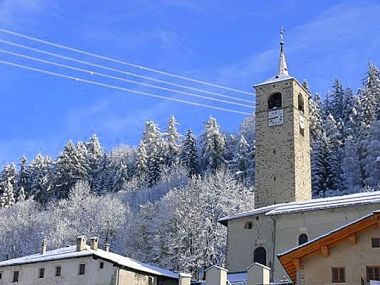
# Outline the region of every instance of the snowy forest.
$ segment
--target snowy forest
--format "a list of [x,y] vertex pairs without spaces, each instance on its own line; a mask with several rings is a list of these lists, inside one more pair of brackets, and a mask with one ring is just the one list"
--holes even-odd
[[[102,243],[110,243],[111,250],[145,262],[153,263],[169,269],[190,272],[195,276],[210,265],[223,264],[226,238],[226,228],[217,222],[221,217],[254,208],[255,137],[253,116],[244,119],[237,134],[223,132],[215,118],[211,117],[205,123],[203,133],[197,136],[189,129],[183,135],[178,132],[176,119],[172,116],[162,131],[154,121],[147,121],[138,147],[121,145],[110,151],[104,149],[95,134],[86,142],[67,142],[59,156],[54,158],[39,153],[31,162],[23,157],[16,163],[11,163],[3,168],[0,178],[0,260],[38,252],[42,239],[46,239],[50,249],[74,243],[77,235],[99,236]],[[380,78],[378,68],[371,63],[361,89],[354,91],[338,80],[333,81],[331,89],[325,95],[313,94],[310,99],[310,129],[313,197],[321,197],[379,190],[380,178]],[[305,81],[304,87],[309,89]]]

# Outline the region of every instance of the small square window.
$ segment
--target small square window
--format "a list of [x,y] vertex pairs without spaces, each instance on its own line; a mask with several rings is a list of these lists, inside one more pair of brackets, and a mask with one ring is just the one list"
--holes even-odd
[[38,274],[38,278],[44,278],[44,274],[45,270],[44,268],[39,268]]
[[99,265],[99,269],[103,269],[104,267],[104,262],[100,262]]
[[80,264],[79,267],[79,275],[85,275],[85,264]]
[[372,238],[372,248],[380,248],[380,238]]
[[373,280],[374,281],[379,281],[380,279],[380,266],[368,266],[366,267],[367,275],[367,281]]
[[56,266],[55,276],[58,276],[56,277],[61,276],[61,266]]
[[345,268],[343,267],[333,267],[332,270],[332,283],[345,283]]
[[12,278],[13,282],[19,282],[19,271],[14,271],[13,274],[13,280]]

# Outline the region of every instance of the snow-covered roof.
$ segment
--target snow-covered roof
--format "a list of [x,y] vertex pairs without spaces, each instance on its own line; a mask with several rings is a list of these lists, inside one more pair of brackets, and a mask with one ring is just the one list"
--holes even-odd
[[294,202],[278,204],[260,208],[245,212],[230,216],[225,217],[219,220],[222,224],[226,224],[229,220],[233,220],[246,217],[254,216],[260,214],[264,214],[269,216],[274,215],[287,214],[310,211],[353,206],[357,205],[376,204],[380,204],[380,191],[376,191],[372,192],[368,192],[358,193],[347,195],[324,198],[314,199],[306,201],[298,202]]
[[163,269],[159,267],[144,263],[135,260],[118,254],[102,250],[102,249],[93,250],[87,245],[85,249],[81,251],[77,251],[76,246],[72,246],[60,248],[53,250],[48,251],[44,254],[35,254],[13,259],[8,260],[0,262],[0,267],[19,265],[31,263],[45,262],[50,261],[82,257],[91,256],[96,256],[99,258],[115,263],[119,265],[130,269],[148,273],[158,276],[163,276],[175,279],[179,279],[179,274],[168,270]]
[[231,285],[234,285],[247,284],[248,277],[247,272],[237,272],[235,273],[228,273],[227,275],[227,279]]
[[267,84],[273,83],[285,80],[291,79],[295,79],[294,77],[286,74],[279,74],[277,75],[272,77],[266,80],[265,81],[255,85],[256,86]]

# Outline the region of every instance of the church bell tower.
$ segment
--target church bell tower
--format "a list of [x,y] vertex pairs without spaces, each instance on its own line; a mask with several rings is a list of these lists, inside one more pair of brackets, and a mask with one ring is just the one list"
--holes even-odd
[[261,83],[254,86],[256,91],[256,141],[255,208],[287,202],[311,200],[311,172],[309,126],[309,106],[308,101],[310,94],[295,78],[289,75],[284,50],[284,32],[281,31],[279,70],[277,75]]

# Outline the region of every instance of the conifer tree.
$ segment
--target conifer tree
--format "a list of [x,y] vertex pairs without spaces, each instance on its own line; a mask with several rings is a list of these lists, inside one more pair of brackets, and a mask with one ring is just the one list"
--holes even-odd
[[89,141],[85,143],[86,151],[84,152],[86,157],[85,158],[85,163],[87,170],[86,168],[88,175],[88,181],[90,184],[93,189],[93,187],[98,175],[101,168],[101,163],[104,153],[101,145],[97,136],[94,134],[90,139]]
[[3,193],[0,202],[0,206],[3,207],[7,208],[12,206],[14,205],[16,201],[14,195],[13,186],[10,180],[7,180],[3,182]]
[[30,190],[29,195],[34,197],[33,198],[37,201],[42,204],[46,204],[53,195],[52,193],[54,180],[55,180],[53,172],[53,163],[52,159],[47,156],[42,156],[41,154],[37,154],[37,155],[31,162],[29,167],[30,177]]
[[365,159],[365,169],[366,175],[365,184],[369,186],[374,189],[379,189],[380,183],[380,120],[376,120],[373,124],[370,130],[368,140],[366,141],[367,149],[367,155]]
[[187,130],[187,131],[183,141],[182,144],[180,151],[180,160],[181,164],[187,168],[189,172],[190,177],[191,176],[198,173],[199,172],[198,165],[197,145],[196,138],[191,129]]
[[178,124],[174,116],[171,116],[169,120],[168,127],[168,128],[165,134],[166,141],[165,150],[166,165],[171,166],[177,164],[179,161],[179,152],[180,146],[179,148],[178,142],[180,135],[177,130],[177,126]]
[[225,153],[225,141],[224,137],[220,131],[219,127],[217,123],[216,119],[211,116],[205,125],[204,132],[202,136],[202,149],[201,156],[202,168],[206,171],[214,171],[223,166],[226,162],[224,157]]

